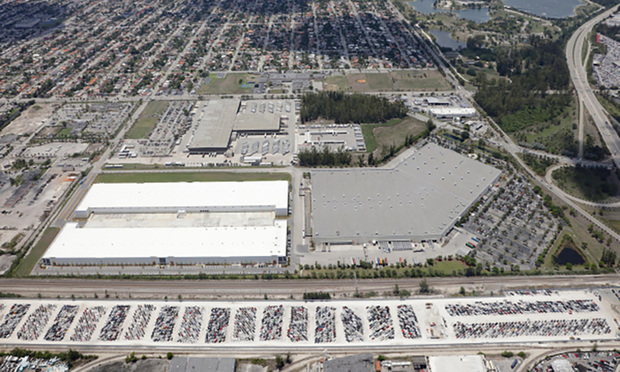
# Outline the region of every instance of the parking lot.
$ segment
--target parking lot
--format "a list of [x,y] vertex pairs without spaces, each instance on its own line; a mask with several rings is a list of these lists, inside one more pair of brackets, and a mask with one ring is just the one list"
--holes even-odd
[[475,246],[475,256],[479,262],[486,262],[499,268],[509,269],[514,265],[519,265],[520,269],[530,270],[535,268],[536,257],[553,241],[556,231],[562,227],[562,221],[558,218],[554,217],[545,205],[541,196],[535,193],[531,184],[523,176],[514,176],[494,189],[494,193],[481,204],[476,212],[469,217],[468,221],[463,224],[463,229],[469,232],[479,240]]
[[503,297],[486,298],[357,300],[321,302],[305,301],[250,301],[228,302],[84,300],[47,300],[5,299],[0,302],[0,337],[4,343],[18,345],[31,343],[73,345],[180,345],[191,348],[207,344],[214,346],[278,346],[293,345],[320,346],[357,344],[378,345],[410,345],[503,342],[545,342],[579,340],[609,340],[618,338],[618,314],[611,308],[620,302],[610,290],[595,291],[536,291],[512,292]]
[[79,138],[86,142],[100,142],[114,137],[122,125],[128,117],[134,104],[128,102],[120,103],[109,103],[101,102],[99,103],[73,103],[65,104],[54,112],[33,138],[33,143],[42,142],[46,142],[53,138],[58,141],[73,140]]
[[593,68],[594,75],[599,85],[599,86],[608,88],[620,86],[620,66],[617,64],[620,59],[620,43],[610,38],[600,34],[600,40],[607,48],[607,54],[605,55],[596,54],[593,58],[595,62]]
[[535,372],[558,371],[558,372],[575,370],[584,371],[594,371],[613,372],[618,364],[618,360],[620,356],[619,352],[613,351],[589,352],[575,351],[577,352],[564,353],[547,358],[534,366],[531,371]]

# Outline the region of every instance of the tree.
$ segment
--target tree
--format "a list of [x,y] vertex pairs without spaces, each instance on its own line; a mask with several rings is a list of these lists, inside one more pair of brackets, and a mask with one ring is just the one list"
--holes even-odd
[[317,93],[309,93],[303,96],[302,101],[302,106],[300,114],[302,122],[306,123],[320,118],[333,120],[337,123],[374,123],[385,122],[394,118],[401,118],[406,116],[408,110],[403,102],[390,102],[387,98],[370,95],[358,94],[347,94],[340,92],[321,92]]
[[419,289],[420,293],[425,294],[431,293],[430,292],[430,287],[428,284],[426,279],[424,279],[420,281],[419,285]]
[[169,360],[173,359],[174,356],[172,352],[168,352],[166,355],[166,358]]
[[614,266],[615,264],[616,259],[617,255],[613,250],[606,248],[603,251],[600,261],[606,265],[610,267]]
[[364,155],[360,155],[358,158],[358,163],[359,167],[364,167],[365,165],[365,157]]
[[134,363],[138,360],[136,356],[135,357],[135,352],[132,352],[131,354],[126,357],[125,361],[127,364]]
[[285,363],[283,358],[279,355],[275,357],[276,367],[279,371],[280,370],[284,367]]
[[373,166],[375,165],[375,161],[373,153],[371,152],[368,157],[368,164],[369,166]]

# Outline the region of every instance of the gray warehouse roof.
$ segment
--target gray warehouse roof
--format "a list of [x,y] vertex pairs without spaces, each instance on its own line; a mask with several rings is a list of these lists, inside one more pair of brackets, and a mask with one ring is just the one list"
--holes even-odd
[[501,172],[494,168],[434,144],[428,144],[393,169],[368,169],[317,171],[312,172],[312,194],[313,236],[316,242],[342,242],[346,241],[363,242],[372,240],[407,239],[420,240],[437,239],[444,235],[480,195],[496,181]]
[[234,372],[236,367],[236,360],[233,358],[182,358],[174,357],[171,362],[169,371],[172,372]]
[[[287,101],[279,100],[250,100],[241,102],[241,108],[235,119],[233,129],[236,131],[275,131],[279,130],[282,116],[294,116],[294,102],[291,100]],[[286,110],[287,106],[289,111]],[[293,111],[291,113],[291,107]]]
[[216,100],[205,102],[200,102],[196,105],[194,121],[198,123],[198,127],[195,132],[189,146],[192,151],[204,149],[226,149],[228,146],[236,114],[239,107],[240,101],[235,99],[229,100]]
[[231,135],[233,131],[259,132],[263,131],[274,132],[279,130],[281,120],[294,117],[295,109],[294,100],[257,100],[241,101],[237,99],[217,99],[215,100],[198,102],[194,111],[193,125],[198,124],[189,145],[189,151],[211,151],[224,150],[228,147]]
[[369,372],[374,371],[374,364],[373,355],[369,353],[365,353],[356,355],[328,360],[323,363],[323,372]]

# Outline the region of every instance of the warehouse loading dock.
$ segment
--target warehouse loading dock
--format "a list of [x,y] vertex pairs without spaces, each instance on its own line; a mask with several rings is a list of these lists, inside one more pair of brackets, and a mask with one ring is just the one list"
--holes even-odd
[[295,108],[293,100],[253,100],[243,101],[236,99],[222,99],[220,100],[202,101],[197,104],[193,112],[193,135],[188,147],[189,152],[195,154],[215,152],[221,154],[229,148],[231,139],[236,138],[236,134],[257,135],[278,133],[283,128],[287,128],[289,117],[295,114]]

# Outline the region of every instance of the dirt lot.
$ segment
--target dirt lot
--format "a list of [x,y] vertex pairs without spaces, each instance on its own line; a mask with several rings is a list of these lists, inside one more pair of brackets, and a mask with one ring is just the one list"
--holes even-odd
[[2,131],[2,135],[10,134],[21,135],[34,133],[59,105],[53,104],[36,104],[30,107],[6,127]]
[[170,363],[168,360],[158,359],[149,359],[145,360],[140,360],[134,363],[128,364],[123,361],[121,362],[116,362],[91,369],[90,372],[167,372],[169,369]]

